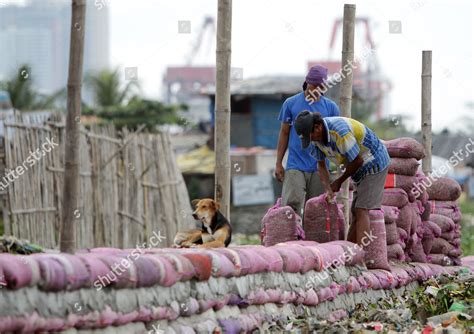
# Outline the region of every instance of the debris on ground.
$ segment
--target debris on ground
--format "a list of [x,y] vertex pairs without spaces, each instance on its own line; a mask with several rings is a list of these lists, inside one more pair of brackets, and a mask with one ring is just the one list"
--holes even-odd
[[31,243],[27,240],[21,240],[11,236],[0,236],[0,253],[8,253],[26,255],[34,253],[40,253],[44,251],[42,247],[35,244]]

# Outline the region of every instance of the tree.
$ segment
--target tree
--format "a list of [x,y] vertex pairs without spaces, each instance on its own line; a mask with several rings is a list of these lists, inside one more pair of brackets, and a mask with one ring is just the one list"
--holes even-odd
[[72,8],[69,59],[69,69],[67,87],[67,110],[65,140],[65,159],[64,176],[63,203],[60,236],[60,251],[74,254],[75,246],[75,235],[74,212],[78,206],[79,188],[79,146],[80,132],[78,119],[80,119],[81,111],[81,95],[83,64],[84,50],[84,38],[86,6],[86,0],[72,0]]
[[103,70],[97,73],[87,75],[85,81],[86,85],[92,92],[94,96],[94,100],[97,106],[103,107],[118,106],[122,104],[133,95],[135,89],[139,87],[138,82],[136,81],[130,81],[123,87],[120,77],[119,67],[112,71],[107,70]]
[[33,84],[31,67],[26,64],[21,66],[15,75],[9,80],[0,83],[0,90],[5,90],[9,94],[13,107],[20,110],[26,111],[30,110],[47,109],[54,107],[58,99],[65,96],[65,89],[61,89],[50,95],[44,95],[40,94],[35,90],[33,88]]
[[177,124],[184,125],[185,120],[178,115],[178,111],[187,109],[187,105],[166,105],[161,102],[134,97],[125,105],[118,105],[94,109],[88,109],[86,113],[95,115],[102,119],[109,121],[116,125],[117,128],[127,127],[133,129],[137,129],[141,124],[145,124],[148,130],[154,131],[157,125],[170,124]]

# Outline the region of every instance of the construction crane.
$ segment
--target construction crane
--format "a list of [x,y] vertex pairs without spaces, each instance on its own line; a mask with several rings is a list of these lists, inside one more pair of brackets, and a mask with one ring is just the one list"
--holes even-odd
[[[191,99],[196,97],[204,87],[215,84],[215,66],[199,66],[195,64],[198,56],[201,51],[208,54],[215,49],[215,21],[214,17],[206,16],[199,30],[190,50],[185,59],[186,66],[171,66],[167,67],[163,80],[163,85],[165,89],[165,100],[169,103],[186,103]],[[206,33],[208,36],[209,45],[206,46]]]

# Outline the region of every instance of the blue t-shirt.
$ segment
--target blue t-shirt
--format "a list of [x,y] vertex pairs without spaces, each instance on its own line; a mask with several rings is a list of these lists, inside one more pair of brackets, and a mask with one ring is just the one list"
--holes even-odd
[[299,113],[304,110],[308,110],[314,112],[319,112],[322,117],[339,116],[339,109],[335,102],[323,96],[322,95],[318,102],[311,103],[305,100],[304,92],[302,92],[286,99],[282,106],[278,119],[280,122],[290,123],[291,127],[290,130],[288,148],[288,158],[286,166],[286,170],[293,169],[299,170],[305,172],[313,172],[317,170],[317,161],[310,153],[310,149],[303,150],[301,140],[292,125],[294,120]]

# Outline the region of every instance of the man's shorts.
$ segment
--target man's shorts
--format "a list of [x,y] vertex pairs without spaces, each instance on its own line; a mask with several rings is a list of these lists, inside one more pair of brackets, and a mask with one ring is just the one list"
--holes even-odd
[[363,177],[361,181],[356,185],[356,189],[353,194],[352,211],[356,208],[363,208],[371,210],[374,209],[380,209],[381,207],[385,182],[388,171],[388,167],[376,174],[369,174]]

